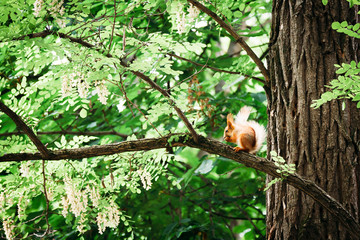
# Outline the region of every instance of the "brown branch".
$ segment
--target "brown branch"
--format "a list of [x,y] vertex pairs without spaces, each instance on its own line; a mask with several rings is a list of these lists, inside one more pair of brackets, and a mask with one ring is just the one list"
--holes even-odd
[[[129,135],[124,134],[114,131],[103,131],[85,132],[80,132],[61,130],[63,131],[56,131],[40,132],[36,132],[36,135],[54,135],[58,134],[67,135],[78,135],[95,136],[112,135],[116,135],[126,139]],[[18,132],[1,133],[0,136],[6,136],[21,135],[26,134],[26,133],[20,131]]]
[[112,27],[112,33],[111,31],[110,41],[108,49],[108,53],[110,53],[112,43],[114,34],[115,27],[116,21],[117,10],[116,5],[116,0],[114,0],[114,19]]
[[195,0],[186,0],[208,15],[213,19],[224,29],[233,37],[253,60],[256,64],[265,78],[266,82],[269,82],[269,73],[262,62],[253,51],[247,44],[243,38],[232,28],[232,26],[226,23],[214,12],[209,9],[202,4]]
[[242,75],[249,78],[252,78],[264,84],[265,84],[265,81],[263,79],[245,74],[241,72],[236,72],[232,71],[224,70],[217,68],[209,66],[206,64],[204,65],[193,61],[189,59],[184,58],[172,53],[167,53],[167,55],[171,56],[184,61],[191,63],[191,64],[207,68],[211,69],[218,72],[222,72],[232,74],[237,74]]
[[[199,140],[197,144],[190,135],[178,135],[175,139],[172,134],[164,137],[160,138],[145,139],[95,146],[80,148],[59,150],[50,152],[49,160],[74,159],[78,159],[115,154],[123,152],[138,151],[165,148],[169,145],[169,140],[171,140],[171,147],[186,146],[203,150],[211,154],[216,154],[243,164],[248,167],[256,169],[275,177],[284,177],[275,171],[278,169],[274,163],[254,155],[242,152],[237,153],[229,146],[218,141],[199,136]],[[337,201],[312,181],[304,179],[297,174],[289,174],[283,181],[307,194],[331,213],[339,220],[354,237],[360,236],[360,226],[347,210]],[[37,160],[42,158],[41,153],[17,153],[13,154],[6,154],[0,157],[0,162],[13,161]]]
[[39,151],[41,155],[41,159],[43,159],[49,157],[49,153],[47,148],[45,146],[34,133],[31,129],[21,118],[21,117],[14,112],[1,101],[0,102],[0,110],[2,111],[11,118],[18,128],[22,130],[30,139],[32,141]]

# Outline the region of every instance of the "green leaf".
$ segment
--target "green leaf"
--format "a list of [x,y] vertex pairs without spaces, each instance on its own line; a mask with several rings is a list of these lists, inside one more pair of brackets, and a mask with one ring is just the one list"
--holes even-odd
[[87,110],[83,108],[82,108],[79,114],[81,118],[86,118],[87,116]]
[[184,83],[183,83],[179,86],[181,87],[179,88],[184,90],[189,88],[188,84]]
[[347,27],[348,25],[347,21],[342,21],[344,22],[341,22],[340,26],[341,24],[341,27]]
[[360,25],[360,23],[358,23],[354,25],[352,29],[352,30],[356,32],[358,29],[359,31]]
[[342,74],[346,72],[347,70],[343,68],[341,68],[337,70],[336,73],[337,74]]
[[358,93],[353,99],[353,101],[360,101],[360,93]]
[[213,168],[214,166],[214,162],[211,160],[206,160],[202,161],[201,165],[196,169],[194,173],[196,174],[200,173],[198,174],[206,174],[210,172]]
[[243,16],[242,12],[238,11],[235,11],[234,13],[234,17],[237,18],[241,18]]
[[278,154],[274,151],[270,151],[270,155],[273,157],[276,157],[277,155]]
[[341,24],[338,22],[333,22],[332,25],[331,25],[334,30],[336,30],[340,28],[341,28]]

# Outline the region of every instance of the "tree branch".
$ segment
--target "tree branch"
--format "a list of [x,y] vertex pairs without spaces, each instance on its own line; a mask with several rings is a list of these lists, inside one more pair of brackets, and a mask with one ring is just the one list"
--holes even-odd
[[[248,167],[256,169],[275,177],[283,177],[275,171],[278,169],[274,163],[263,158],[258,157],[254,155],[243,152],[236,153],[231,147],[218,141],[199,136],[199,140],[197,144],[190,135],[178,135],[175,139],[173,134],[160,138],[144,139],[110,144],[79,148],[58,150],[50,152],[49,160],[74,159],[78,159],[115,154],[124,152],[150,150],[154,149],[165,148],[169,146],[169,139],[172,147],[186,146],[203,150],[211,154],[216,154],[243,164]],[[331,213],[342,223],[351,234],[357,238],[360,234],[360,226],[346,209],[335,199],[313,182],[302,178],[297,174],[289,174],[283,181],[307,194]],[[0,162],[15,161],[37,160],[42,158],[41,153],[17,153],[13,154],[6,154],[0,157]]]
[[256,64],[265,78],[266,82],[269,82],[269,73],[262,62],[253,51],[247,44],[243,38],[233,29],[231,25],[229,25],[224,21],[215,13],[197,1],[195,0],[187,0],[187,1],[195,6],[200,10],[207,14],[208,15],[213,19],[224,29],[234,38],[253,60]]
[[192,61],[192,60],[181,57],[175,54],[169,53],[166,54],[168,55],[184,61],[191,63],[191,64],[207,68],[211,69],[218,72],[222,72],[232,74],[237,74],[242,75],[249,78],[252,78],[264,84],[265,84],[265,82],[264,80],[257,77],[252,76],[245,74],[241,72],[236,72],[232,71],[224,70],[217,68],[209,66],[205,64],[205,65]]
[[50,156],[48,150],[44,145],[39,139],[25,122],[21,119],[19,115],[18,115],[14,112],[1,101],[0,102],[0,110],[2,111],[12,119],[19,129],[20,129],[27,135],[37,148],[39,151],[41,155],[41,159],[44,159]]

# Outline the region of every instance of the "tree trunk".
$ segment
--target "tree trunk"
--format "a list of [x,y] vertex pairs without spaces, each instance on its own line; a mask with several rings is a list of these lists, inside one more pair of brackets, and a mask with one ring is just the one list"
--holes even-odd
[[[298,0],[294,1],[274,0],[273,9],[272,32],[270,42],[270,50],[268,59],[270,75],[270,82],[268,86],[268,113],[269,117],[268,134],[268,152],[275,151],[289,163],[295,163],[299,174],[319,185],[333,197],[342,203],[359,223],[360,187],[359,147],[360,139],[360,113],[355,104],[345,100],[346,108],[342,109],[343,99],[324,104],[320,109],[312,109],[310,106],[313,100],[320,98],[321,94],[328,90],[325,86],[336,77],[334,64],[348,63],[352,60],[358,61],[359,51],[359,42],[343,34],[337,33],[330,28],[333,21],[348,21],[350,25],[357,22],[357,9],[349,7],[349,2],[342,0],[330,0],[327,6],[323,6],[320,0]],[[296,189],[283,183],[277,183],[267,191],[267,239],[351,239],[349,234],[340,223],[328,212],[308,196]]]

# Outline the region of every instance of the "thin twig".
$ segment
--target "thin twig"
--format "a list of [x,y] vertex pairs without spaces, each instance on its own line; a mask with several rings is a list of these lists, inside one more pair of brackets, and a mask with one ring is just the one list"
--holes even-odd
[[189,59],[184,58],[172,53],[167,53],[167,55],[171,56],[184,61],[191,63],[195,65],[200,66],[211,69],[218,72],[222,72],[232,74],[237,74],[242,75],[249,78],[252,78],[264,84],[265,84],[265,81],[262,79],[257,77],[251,76],[247,74],[240,72],[236,72],[232,71],[224,70],[218,68],[212,67],[206,64],[201,64],[193,61]]
[[114,19],[112,29],[110,40],[109,44],[108,53],[110,53],[112,43],[113,39],[115,26],[116,20],[117,9],[116,6],[116,0],[114,0]]
[[262,62],[253,51],[247,44],[243,38],[235,31],[231,25],[226,23],[215,13],[196,0],[186,0],[208,15],[213,19],[225,30],[234,38],[253,60],[258,67],[265,78],[266,82],[269,82],[269,73]]
[[[127,101],[129,101],[143,116],[155,130],[159,135],[159,136],[163,136],[162,135],[158,130],[148,118],[135,103],[132,102],[126,95],[125,91],[124,90],[124,94],[126,97]],[[120,89],[122,91],[120,86],[117,83],[117,85]],[[135,117],[135,116],[132,110],[131,111],[132,113],[134,117]]]

